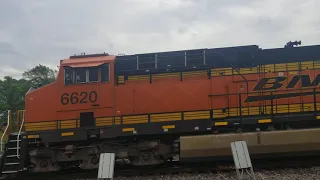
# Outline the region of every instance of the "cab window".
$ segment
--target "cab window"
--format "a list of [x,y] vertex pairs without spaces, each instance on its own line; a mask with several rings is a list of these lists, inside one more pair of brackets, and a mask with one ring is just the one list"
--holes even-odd
[[109,82],[109,65],[107,64],[105,64],[101,66],[101,81],[104,82]]
[[75,69],[76,71],[76,82],[77,84],[82,83],[86,83],[86,69],[84,68],[79,68]]
[[65,78],[64,76],[65,81],[65,85],[76,84],[92,83],[105,82],[109,82],[110,78],[109,69],[109,64],[102,64],[102,65],[95,67],[85,67],[77,68],[65,67],[64,72]]
[[64,72],[65,74],[65,83],[66,85],[73,84],[73,69],[68,67],[66,67]]
[[99,77],[99,68],[93,67],[95,68],[92,68],[88,69],[88,73],[89,77],[87,78],[89,78],[89,82],[98,82],[99,80],[98,75]]

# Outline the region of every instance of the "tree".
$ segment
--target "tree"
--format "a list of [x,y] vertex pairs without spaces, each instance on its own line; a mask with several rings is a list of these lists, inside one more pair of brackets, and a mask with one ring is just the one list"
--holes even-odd
[[24,109],[25,95],[28,90],[30,86],[27,80],[23,79],[18,80],[8,76],[7,76],[3,78],[5,79],[4,80],[0,80],[0,119],[2,122],[7,119],[7,110],[12,110],[10,111],[14,112],[18,110]]
[[39,64],[39,65],[33,68],[28,70],[23,73],[23,77],[29,81],[30,81],[32,87],[34,88],[38,88],[51,83],[55,81],[56,79],[57,70],[50,69],[49,67]]
[[11,77],[7,76],[2,80],[0,78],[0,121],[5,122],[7,118],[7,110],[11,110],[14,114],[18,110],[24,109],[25,101],[25,96],[27,92],[31,87],[36,88],[49,84],[55,81],[57,71],[50,68],[42,65],[38,65],[38,66],[26,71],[22,74],[24,78],[18,80]]

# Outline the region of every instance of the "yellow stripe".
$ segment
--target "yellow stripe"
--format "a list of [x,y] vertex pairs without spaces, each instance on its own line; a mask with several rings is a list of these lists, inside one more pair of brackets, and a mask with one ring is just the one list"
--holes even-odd
[[157,117],[164,117],[177,116],[181,116],[181,113],[163,113],[161,114],[152,114],[151,116],[156,118]]
[[60,121],[60,127],[61,129],[65,129],[76,128],[76,125],[77,121],[75,120],[62,120],[64,121]]
[[149,79],[149,75],[138,75],[134,76],[128,76],[128,80],[145,80]]
[[176,77],[180,76],[180,73],[162,73],[160,74],[156,74],[151,76],[155,79],[164,78],[166,78]]
[[219,126],[228,125],[228,122],[215,122],[215,126]]
[[28,139],[32,139],[39,138],[39,135],[28,135],[27,137]]
[[193,112],[184,112],[184,120],[189,120],[204,119],[209,119],[210,117],[210,111],[197,111]]
[[119,117],[115,117],[115,125],[120,125],[121,123],[121,118]]
[[36,124],[32,125],[26,125],[25,127],[31,128],[34,127],[38,127],[43,128],[50,127],[57,128],[57,125],[55,124],[49,124],[45,125],[39,124]]
[[146,121],[123,121],[123,124],[140,124],[143,123],[141,124],[148,123],[147,119]]
[[118,82],[119,84],[123,84],[125,81],[124,80],[124,76],[118,76]]
[[[270,72],[270,73],[275,72],[294,71],[298,71],[299,69],[299,62],[293,62],[289,63],[269,64],[267,64],[260,66],[241,68],[239,70],[241,74],[245,74],[258,73],[260,70],[267,73]],[[227,68],[215,68],[211,69],[211,76],[232,75],[233,69],[229,67]],[[320,64],[319,61],[308,61],[306,62],[301,62],[301,69],[305,70],[306,69],[315,69],[320,68]],[[181,74],[177,73],[161,73],[159,74],[155,74],[154,73],[153,78],[157,79],[160,78],[177,77]],[[149,79],[149,75],[138,75],[134,76],[128,76],[128,80],[145,80]],[[192,71],[188,72],[183,72],[183,75],[204,75],[208,72],[204,71]],[[118,82],[120,83],[124,83],[124,76],[118,76]],[[237,76],[237,73],[233,73],[236,74]],[[314,68],[313,66],[314,63]]]
[[301,62],[301,68],[302,70],[311,69],[313,68],[313,62],[312,61],[309,61],[305,62]]
[[123,116],[123,121],[138,120],[148,120],[148,116],[146,115],[138,115],[136,116]]
[[185,76],[196,76],[203,75],[207,75],[207,71],[192,71],[188,72],[183,72],[182,75]]
[[38,131],[51,130],[56,130],[56,128],[25,128],[25,131]]
[[177,121],[182,119],[180,118],[177,118],[173,119],[163,119],[153,120],[150,122],[164,122]]
[[96,118],[96,126],[108,126],[113,125],[113,117],[99,117],[101,118]]
[[232,75],[233,70],[231,69],[233,68],[218,68],[216,69],[211,69],[211,76],[215,76],[228,75]]
[[[299,71],[299,62],[291,62],[293,63],[288,63],[270,64],[266,64],[261,66],[245,68],[240,68],[239,70],[241,74],[246,74],[255,73],[259,72],[260,67],[262,72],[270,73],[275,72],[294,71]],[[232,69],[230,68],[213,68],[215,69],[211,69],[211,76],[231,75],[232,73]],[[305,62],[301,62],[301,69],[303,70],[310,69],[308,70],[316,69],[320,68],[320,62],[318,61],[309,61]]]
[[104,117],[100,118],[96,118],[96,121],[112,121],[113,119],[113,117]]
[[124,116],[123,119],[123,124],[135,124],[144,123],[148,123],[148,115],[137,115],[133,116]]
[[56,121],[52,122],[44,122],[30,123],[25,123],[25,126],[31,127],[34,126],[43,126],[52,125],[56,125]]
[[51,121],[47,122],[43,122],[29,123],[25,123],[24,125],[25,131],[38,131],[49,130],[53,130],[57,129],[57,122],[55,121]]
[[175,125],[165,125],[167,126],[162,126],[163,129],[174,129],[175,127]]
[[320,116],[318,116],[315,118],[320,119]]
[[273,121],[270,119],[261,119],[257,121],[260,123],[271,123]]
[[181,113],[164,113],[162,114],[152,114],[150,118],[150,121],[153,122],[161,122],[172,121],[181,120]]
[[131,132],[135,131],[135,128],[123,128],[122,131],[125,132]]
[[113,125],[112,122],[96,122],[96,126],[108,126]]
[[74,136],[74,132],[63,132],[65,133],[61,133],[61,136],[65,137],[66,136]]

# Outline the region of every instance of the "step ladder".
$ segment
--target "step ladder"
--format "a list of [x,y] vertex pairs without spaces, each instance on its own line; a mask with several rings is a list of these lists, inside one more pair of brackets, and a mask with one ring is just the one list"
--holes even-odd
[[9,109],[8,114],[8,119],[7,126],[1,138],[1,148],[2,154],[0,159],[1,165],[0,164],[1,175],[0,179],[4,177],[5,176],[11,176],[16,174],[22,170],[24,170],[22,166],[21,167],[21,162],[22,162],[20,158],[21,150],[21,144],[24,133],[21,133],[24,122],[24,112],[23,110],[22,120],[19,131],[14,133],[10,133],[8,136],[8,140],[3,150],[3,140],[5,135],[6,135],[8,128],[10,124],[10,115],[11,111]]
[[19,133],[11,133],[8,138],[8,142],[6,145],[3,156],[2,172],[0,173],[3,175],[7,174],[11,174],[18,173],[20,170],[21,169],[20,164],[20,152],[21,146],[20,148],[21,140],[21,133],[18,137]]

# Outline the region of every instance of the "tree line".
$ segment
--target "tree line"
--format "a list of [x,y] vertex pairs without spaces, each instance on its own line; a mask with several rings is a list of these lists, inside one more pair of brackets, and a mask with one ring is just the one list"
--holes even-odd
[[7,120],[7,111],[10,110],[15,113],[18,110],[23,110],[25,105],[25,95],[30,88],[38,88],[51,83],[56,80],[57,70],[52,69],[46,66],[40,64],[32,68],[27,70],[22,73],[22,79],[16,79],[10,76],[6,76],[1,80],[0,78],[0,120],[1,124]]

